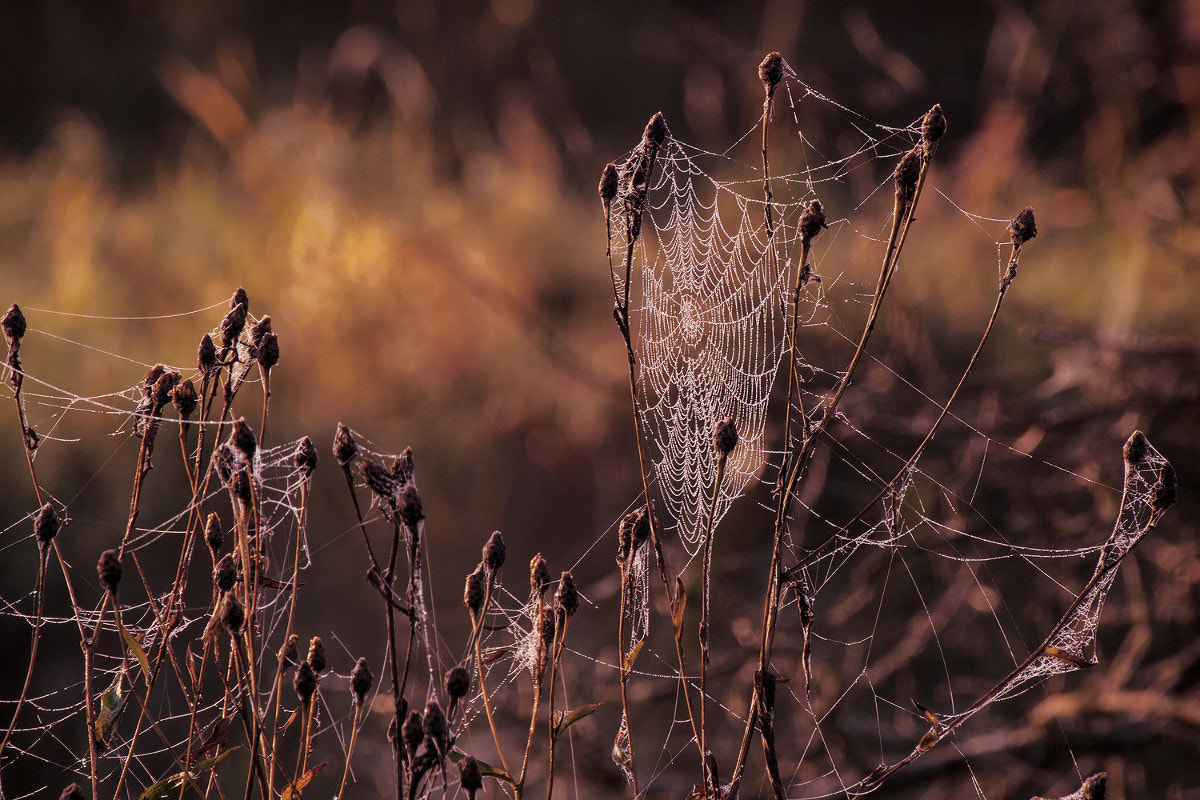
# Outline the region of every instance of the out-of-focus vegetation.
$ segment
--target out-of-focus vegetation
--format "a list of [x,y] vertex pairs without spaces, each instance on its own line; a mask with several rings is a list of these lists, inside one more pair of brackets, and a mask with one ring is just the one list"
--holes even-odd
[[[1167,543],[1152,543],[1126,619],[1154,613],[1170,620],[1153,636],[1192,637],[1197,617],[1195,491],[1200,461],[1200,326],[1195,309],[1200,296],[1200,12],[1190,3],[809,4],[776,0],[754,15],[733,4],[577,4],[503,0],[482,4],[415,2],[102,5],[64,1],[0,10],[0,304],[21,303],[32,328],[97,348],[23,353],[29,372],[77,394],[132,387],[157,360],[190,369],[203,321],[101,321],[86,316],[151,316],[195,310],[246,286],[256,314],[271,314],[283,351],[266,441],[329,433],[343,420],[389,448],[414,447],[428,515],[448,549],[501,527],[515,552],[551,551],[565,568],[618,516],[637,493],[622,345],[611,320],[603,225],[594,188],[601,166],[632,146],[649,114],[662,108],[674,135],[718,151],[753,127],[762,96],[753,68],[767,50],[779,50],[806,83],[881,121],[903,126],[938,101],[951,120],[933,184],[963,209],[1002,217],[1034,205],[1040,232],[998,333],[996,374],[981,366],[972,400],[993,435],[1081,474],[1113,482],[1112,445],[1140,427],[1180,469],[1182,502]],[[962,280],[971,243],[914,235],[897,288],[905,309],[887,336],[894,369],[949,387],[995,288]],[[39,466],[65,492],[85,479],[98,504],[79,519],[119,519],[127,472],[102,468],[118,445],[57,462],[49,440]],[[7,520],[30,508],[15,425],[0,440]],[[347,527],[334,474],[323,494],[331,535]],[[959,212],[942,201],[927,203],[918,224],[930,231]],[[1182,786],[1195,792],[1195,782],[1131,776],[1128,786]],[[362,568],[351,554],[325,553],[356,579]],[[1195,675],[1187,673],[1171,688],[1195,701]],[[339,612],[317,602],[311,613],[333,625]],[[1171,590],[1170,609],[1153,599],[1158,581]],[[114,429],[111,419],[96,418],[92,433]],[[870,394],[850,413],[869,416]],[[434,587],[455,599],[457,584]]]

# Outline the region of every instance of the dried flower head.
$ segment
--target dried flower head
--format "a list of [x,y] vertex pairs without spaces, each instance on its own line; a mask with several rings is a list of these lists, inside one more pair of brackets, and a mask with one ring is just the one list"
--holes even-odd
[[369,669],[366,657],[359,657],[350,675],[350,686],[357,705],[362,705],[373,684],[373,676]]
[[760,79],[763,83],[768,96],[772,96],[782,76],[782,56],[777,52],[770,52],[759,65],[759,75]]
[[313,670],[318,674],[322,673],[325,669],[327,665],[323,643],[319,636],[314,636],[310,641],[307,657],[307,661]]
[[217,354],[214,342],[210,335],[207,332],[202,338],[197,351],[197,365],[198,369],[203,375],[208,376],[217,369]]
[[800,216],[799,226],[802,242],[811,242],[820,232],[828,227],[826,220],[826,213],[820,201],[814,198],[806,207]]
[[197,408],[199,400],[194,383],[189,379],[182,379],[175,385],[171,393],[171,400],[181,420],[188,420]]
[[482,788],[482,773],[477,761],[473,756],[466,755],[459,761],[460,783],[461,788],[467,792],[469,798],[473,800],[477,791]]
[[415,486],[411,483],[405,483],[399,494],[398,507],[401,520],[411,529],[415,530],[420,521],[425,518],[421,498]]
[[118,553],[115,549],[109,549],[102,552],[97,565],[97,571],[100,581],[106,588],[109,593],[115,595],[122,576],[123,571]]
[[419,747],[424,738],[424,733],[422,725],[422,714],[413,708],[409,713],[403,725],[402,732],[403,741],[410,755],[414,755]]
[[424,732],[436,745],[439,756],[445,756],[449,739],[449,728],[448,721],[440,704],[435,698],[427,701],[422,719],[422,728]]
[[491,534],[482,551],[483,557],[483,562],[488,572],[493,574],[503,566],[506,555],[506,549],[501,532],[498,529]]
[[925,115],[922,121],[921,130],[922,141],[925,147],[926,155],[931,155],[937,144],[947,130],[947,123],[940,104],[935,104]]
[[244,305],[239,304],[232,308],[225,316],[220,325],[223,347],[230,348],[236,343],[245,326],[247,315],[247,311]]
[[302,479],[306,480],[314,473],[318,459],[318,455],[315,447],[311,439],[306,435],[299,443],[293,456],[293,462],[301,475]]
[[293,633],[287,639],[278,654],[279,669],[281,673],[288,668],[297,664],[298,658],[298,648],[299,638],[297,634]]
[[61,791],[59,800],[83,800],[86,796],[82,788],[76,783],[71,783]]
[[205,528],[205,540],[211,552],[215,555],[220,548],[223,542],[223,534],[219,518],[216,512],[211,512],[206,519]]
[[231,297],[229,304],[230,310],[234,309],[240,304],[248,314],[249,310],[249,300],[245,289],[239,286],[235,291]]
[[893,174],[896,197],[904,203],[910,202],[915,196],[923,158],[923,147],[919,145],[914,147],[905,154],[897,165]]
[[1013,245],[1019,247],[1036,236],[1037,232],[1034,214],[1031,207],[1026,207],[1011,222],[1008,229]]
[[214,568],[214,584],[220,593],[225,593],[230,591],[236,583],[238,578],[238,570],[235,562],[231,554],[225,554],[216,564]]
[[446,672],[444,679],[444,686],[447,696],[454,701],[466,696],[470,689],[471,683],[470,673],[463,665],[457,665]]
[[1171,507],[1177,501],[1177,478],[1175,468],[1168,463],[1160,469],[1157,482],[1152,486],[1151,506],[1153,510],[1161,513]]
[[481,562],[475,570],[467,576],[464,588],[464,602],[473,616],[477,615],[482,608],[485,597],[484,572],[484,566]]
[[554,607],[557,612],[569,617],[575,614],[579,606],[579,597],[572,573],[568,571],[563,571],[560,577],[559,585],[554,598]]
[[143,397],[150,401],[154,398],[154,388],[157,382],[168,370],[166,366],[160,363],[149,369],[143,379],[141,389]]
[[302,661],[299,665],[293,678],[293,685],[298,697],[305,706],[309,704],[313,695],[317,689],[318,683],[317,675],[308,661]]
[[234,422],[230,438],[230,443],[236,450],[240,452],[247,463],[252,465],[257,449],[257,441],[254,433],[243,416]]
[[616,165],[612,163],[608,163],[603,170],[598,187],[598,191],[606,214],[608,213],[611,207],[612,200],[616,197],[618,191],[619,181],[618,171]]
[[34,531],[40,547],[48,547],[60,530],[59,519],[53,506],[48,501],[40,509],[34,521]]
[[262,342],[256,350],[256,357],[263,369],[269,372],[278,362],[280,357],[280,353],[277,334],[273,332],[268,332],[264,337]]
[[658,149],[664,143],[667,131],[664,118],[661,111],[655,113],[648,122],[644,132],[643,140],[643,144],[654,149]]
[[397,483],[390,471],[370,459],[365,458],[361,461],[360,470],[365,482],[377,501],[387,508],[392,509],[396,507],[397,501]]
[[727,416],[717,423],[713,430],[712,438],[714,446],[721,457],[727,457],[735,448],[738,442],[738,431],[734,420],[731,416]]
[[391,471],[393,475],[399,483],[404,484],[412,482],[415,470],[415,465],[413,453],[411,447],[406,447],[402,453],[395,458],[393,462]]
[[1145,458],[1149,447],[1149,443],[1144,433],[1136,429],[1126,442],[1123,448],[1123,452],[1124,460],[1132,466],[1139,466]]
[[358,447],[348,427],[339,422],[337,428],[333,445],[333,453],[339,465],[345,467],[353,460],[357,453]]
[[550,576],[545,559],[540,552],[530,562],[530,581],[531,591],[540,598],[546,591],[550,582]]
[[0,322],[5,336],[8,341],[10,348],[19,347],[20,342],[23,338],[27,329],[27,321],[17,304],[12,304]]
[[257,354],[263,344],[264,338],[267,334],[272,332],[272,323],[270,315],[264,315],[260,320],[251,327],[249,335],[250,346],[253,352]]
[[241,468],[232,474],[229,484],[229,490],[232,497],[240,504],[244,507],[249,507],[253,502],[252,482],[247,468]]
[[171,402],[174,389],[182,378],[180,372],[168,370],[158,377],[151,389],[151,399],[155,409],[160,409]]
[[232,591],[225,593],[221,602],[221,608],[220,619],[224,629],[235,635],[239,634],[245,621],[245,609],[241,602]]

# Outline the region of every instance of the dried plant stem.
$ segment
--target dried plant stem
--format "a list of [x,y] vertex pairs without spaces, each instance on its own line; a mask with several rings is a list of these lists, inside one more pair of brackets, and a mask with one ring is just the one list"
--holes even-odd
[[[710,588],[712,557],[712,528],[717,498],[724,476],[728,457],[728,453],[722,453],[719,457],[716,476],[705,526],[702,560],[701,603],[701,618],[699,628],[700,660],[700,734],[698,742],[702,760],[707,767],[708,762],[706,757],[708,753],[706,714],[707,696],[706,678],[710,661],[709,648]],[[713,776],[707,774],[705,785],[714,784]]]
[[494,587],[494,573],[489,570],[487,574],[483,604],[477,616],[473,611],[471,616],[473,629],[472,636],[472,644],[479,683],[480,693],[484,702],[485,713],[504,772],[511,778],[512,773],[508,766],[495,722],[491,700],[487,688],[484,672],[481,645],[481,634],[483,619],[489,607]]
[[549,735],[547,777],[547,800],[551,800],[553,791],[555,756],[558,733],[556,729],[554,698],[555,679],[565,641],[570,615],[559,615],[559,623],[556,627],[552,651],[548,692],[548,731]]
[[37,597],[30,653],[25,677],[20,695],[3,738],[0,742],[0,753],[6,752],[8,743],[17,722],[18,717],[27,698],[35,668],[43,613],[46,571],[49,557],[49,546],[42,546],[39,555],[39,566],[36,587]]
[[355,747],[362,722],[362,703],[356,703],[352,723],[350,740],[346,752],[343,774],[335,797],[340,798],[344,797],[344,791],[347,779],[350,769],[351,760]]
[[622,722],[628,747],[628,769],[632,781],[634,798],[638,797],[638,783],[628,703],[628,681],[634,655],[639,647],[635,644],[627,652],[625,644],[625,623],[630,611],[630,597],[633,579],[632,562],[635,557],[635,552],[631,551],[628,557],[621,565],[622,583],[618,624],[618,651],[620,659],[619,672],[620,691],[622,708]]

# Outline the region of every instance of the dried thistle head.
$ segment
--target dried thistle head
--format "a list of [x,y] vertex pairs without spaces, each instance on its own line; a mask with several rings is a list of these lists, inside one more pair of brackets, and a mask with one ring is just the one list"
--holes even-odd
[[559,585],[554,597],[554,607],[556,612],[569,617],[575,614],[579,606],[579,594],[572,573],[568,571],[563,571],[560,577]]
[[72,783],[63,789],[58,800],[84,800],[86,796],[82,788],[76,783]]
[[667,131],[664,118],[661,111],[655,113],[648,122],[643,135],[643,144],[656,150],[661,147],[665,140]]
[[410,755],[414,755],[419,747],[424,738],[421,713],[414,709],[409,712],[402,728],[402,735],[404,743]]
[[223,535],[219,518],[216,512],[210,512],[206,520],[205,529],[205,540],[211,552],[215,555],[220,548],[223,542]]
[[293,462],[301,475],[302,479],[307,480],[314,472],[317,464],[318,458],[316,449],[311,439],[306,435],[299,443],[293,457]]
[[373,684],[373,676],[369,669],[366,657],[359,657],[350,675],[350,686],[357,705],[362,707],[366,695],[370,690]]
[[249,335],[250,345],[253,352],[257,353],[261,347],[265,336],[272,331],[272,323],[270,315],[264,315],[258,322],[251,326]]
[[623,517],[618,527],[619,541],[619,549],[618,560],[623,563],[629,560],[649,537],[650,532],[649,521],[646,506],[641,506]]
[[893,174],[896,198],[907,204],[914,199],[924,155],[922,145],[917,145],[907,152],[896,166]]
[[1149,443],[1144,433],[1136,429],[1126,442],[1123,448],[1123,452],[1124,460],[1132,466],[1139,466],[1145,458],[1148,451]]
[[278,656],[279,669],[281,673],[292,666],[296,665],[298,661],[298,648],[299,638],[297,634],[293,633],[288,638],[280,649]]
[[207,377],[217,369],[217,354],[215,344],[209,333],[204,334],[198,347],[197,356],[197,365],[198,369],[203,375]]
[[27,330],[27,320],[17,305],[13,303],[7,311],[0,322],[5,336],[11,348],[18,348]]
[[503,566],[506,555],[506,549],[501,532],[497,529],[490,536],[482,551],[484,565],[489,573],[494,574]]
[[782,76],[782,56],[777,52],[770,52],[759,65],[758,73],[768,97],[773,95]]
[[223,347],[228,348],[232,347],[237,341],[244,329],[247,317],[247,311],[244,305],[238,304],[225,315],[220,325]]
[[303,705],[307,707],[318,686],[318,679],[315,671],[308,661],[301,661],[293,678],[293,686]]
[[1152,488],[1151,508],[1155,511],[1161,513],[1171,507],[1177,501],[1177,478],[1175,468],[1166,462],[1159,472],[1158,479]]
[[109,594],[116,595],[123,571],[118,553],[115,549],[109,549],[102,552],[97,565],[97,571],[101,584],[105,586]]
[[345,468],[353,460],[357,453],[358,446],[348,427],[339,421],[337,428],[333,445],[333,453],[339,465]]
[[612,163],[608,163],[604,168],[598,186],[598,192],[606,215],[609,213],[613,199],[617,196],[619,181],[618,171],[616,165]]
[[727,457],[735,448],[738,442],[738,433],[735,421],[731,416],[727,416],[718,422],[713,430],[712,437],[714,447],[722,458]]
[[810,243],[820,232],[828,227],[826,220],[826,213],[820,201],[814,198],[806,207],[800,216],[799,226],[802,243]]
[[484,565],[480,563],[473,572],[467,576],[464,588],[464,603],[468,608],[474,618],[482,608],[485,597]]
[[530,581],[531,591],[538,597],[542,597],[548,588],[550,581],[550,576],[545,559],[540,552],[530,562]]
[[239,634],[245,622],[245,609],[241,602],[232,591],[227,591],[222,598],[220,612],[220,620],[225,630],[235,635]]
[[449,738],[449,728],[448,721],[440,704],[435,698],[427,701],[422,719],[422,728],[425,734],[436,743],[438,755],[442,756],[446,755]]
[[189,379],[183,379],[176,383],[171,393],[171,400],[181,420],[188,420],[195,411],[199,403],[199,399],[193,382]]
[[253,464],[254,458],[257,451],[257,441],[254,433],[243,416],[234,422],[230,438],[230,444],[241,453],[247,464]]
[[412,482],[415,470],[415,465],[413,453],[411,447],[406,447],[402,453],[394,459],[391,470],[393,476],[402,484],[406,484]]
[[1026,207],[1013,219],[1008,228],[1013,245],[1019,247],[1036,236],[1037,232],[1034,214],[1031,207]]
[[155,392],[155,386],[158,381],[168,370],[166,366],[160,363],[149,369],[143,379],[141,389],[143,397],[148,400],[153,400]]
[[278,362],[280,357],[280,353],[277,334],[273,332],[269,332],[263,338],[262,342],[256,349],[256,357],[263,369],[269,372]]
[[307,661],[315,673],[319,674],[323,672],[327,665],[324,647],[320,636],[314,636],[310,641],[307,657]]
[[231,297],[229,304],[230,310],[234,309],[240,304],[247,313],[249,312],[249,300],[245,289],[239,286],[235,291]]
[[34,521],[35,534],[41,548],[48,547],[57,535],[60,529],[60,523],[56,512],[51,503],[47,502],[40,509]]
[[235,562],[231,554],[225,554],[216,564],[214,568],[214,584],[219,592],[223,594],[228,592],[233,588],[237,581],[238,577],[238,570]]
[[365,482],[375,498],[380,504],[389,509],[394,509],[397,504],[397,483],[391,472],[370,459],[364,458],[361,462],[360,470]]
[[935,104],[925,115],[922,121],[921,130],[922,141],[924,145],[927,156],[931,155],[937,144],[947,130],[947,123],[940,104]]
[[466,754],[459,762],[460,787],[467,792],[469,799],[473,800],[478,790],[482,788],[482,772],[475,757]]
[[457,665],[446,672],[444,679],[444,687],[447,695],[452,701],[456,701],[466,696],[470,689],[471,683],[470,673],[463,665]]
[[409,529],[415,530],[417,526],[425,517],[420,496],[415,486],[411,483],[405,483],[399,493],[398,502],[398,510],[401,519]]

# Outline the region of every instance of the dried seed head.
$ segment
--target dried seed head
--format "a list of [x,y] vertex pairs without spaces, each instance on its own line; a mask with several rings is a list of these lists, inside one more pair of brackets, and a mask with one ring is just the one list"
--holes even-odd
[[206,520],[205,531],[205,540],[210,550],[214,555],[220,548],[223,542],[223,533],[221,527],[219,518],[216,512],[211,512]]
[[250,506],[253,502],[253,495],[251,485],[251,480],[247,469],[243,468],[233,473],[229,484],[229,490],[232,496],[243,506]]
[[421,713],[414,709],[409,712],[402,729],[402,734],[404,742],[409,752],[414,754],[420,745],[424,738]]
[[293,686],[301,702],[306,706],[310,703],[311,699],[317,688],[318,684],[317,676],[312,666],[306,661],[302,661],[299,665],[293,679]]
[[484,564],[489,573],[494,573],[502,567],[504,563],[506,554],[506,549],[501,532],[497,530],[492,533],[482,551]]
[[447,719],[442,708],[436,699],[431,699],[427,701],[422,719],[422,728],[425,734],[438,744],[439,753],[445,754],[445,745],[449,737],[449,729]]
[[475,794],[482,786],[482,773],[477,761],[473,756],[466,755],[459,761],[460,781],[461,788],[467,792],[470,798],[474,798]]
[[550,576],[545,559],[540,552],[530,561],[530,579],[531,591],[540,598],[544,594],[548,587],[550,582]]
[[257,444],[255,435],[243,416],[234,422],[230,438],[230,444],[241,453],[247,463],[252,465],[257,449]]
[[3,332],[11,347],[18,346],[26,332],[27,328],[26,319],[17,305],[13,303],[4,315],[2,321]]
[[568,571],[563,571],[560,577],[559,585],[554,597],[554,607],[557,612],[569,617],[575,614],[579,606],[579,597],[572,573]]
[[298,645],[299,639],[298,635],[293,633],[288,638],[278,653],[278,657],[279,667],[281,672],[292,666],[296,666],[298,659]]
[[466,696],[470,689],[471,683],[470,673],[463,665],[457,665],[446,672],[444,679],[444,686],[447,696],[456,701]]
[[256,353],[261,349],[264,339],[267,334],[272,332],[272,324],[270,315],[264,315],[260,320],[251,327],[249,335],[250,343],[252,349]]
[[644,144],[655,149],[660,148],[665,140],[667,131],[664,118],[661,112],[656,112],[648,122],[644,132],[643,141]]
[[166,366],[162,364],[157,364],[146,373],[141,388],[143,397],[149,400],[153,400],[155,395],[155,386],[159,379],[168,371]]
[[398,487],[395,479],[389,471],[380,465],[369,459],[364,458],[361,463],[360,470],[365,482],[372,493],[379,502],[388,508],[395,508],[397,503],[397,491]]
[[716,424],[712,433],[714,447],[722,457],[728,456],[735,448],[738,442],[738,433],[735,422],[731,416],[727,416]]
[[155,408],[160,409],[170,402],[172,398],[174,389],[178,384],[182,377],[178,371],[167,371],[158,378],[152,389],[151,398]]
[[233,346],[244,329],[247,316],[247,311],[244,305],[239,304],[229,310],[222,321],[220,327],[222,338],[223,347],[228,348]]
[[1107,780],[1107,772],[1099,772],[1087,778],[1083,783],[1078,793],[1079,800],[1105,800],[1106,796]]
[[779,52],[770,52],[759,65],[759,75],[760,79],[763,83],[768,96],[773,95],[778,84],[782,76],[782,58]]
[[319,636],[314,636],[310,641],[309,648],[306,660],[317,675],[324,671],[327,666],[324,647],[322,642]]
[[650,529],[646,506],[642,506],[627,514],[622,518],[619,528],[620,560],[624,561],[634,554],[643,543],[649,538]]
[[256,357],[263,369],[269,372],[278,362],[280,357],[280,353],[277,334],[273,332],[268,332],[264,337],[260,345],[256,350]]
[[221,602],[221,622],[225,629],[236,636],[240,632],[245,621],[245,611],[243,605],[233,592],[226,592]]
[[238,572],[236,564],[231,554],[225,554],[216,564],[214,568],[214,583],[217,589],[221,593],[225,593],[230,591],[237,582]]
[[353,460],[358,450],[357,445],[348,427],[339,421],[333,445],[333,453],[339,465],[345,467]]
[[406,483],[399,494],[398,507],[401,520],[411,529],[415,530],[420,521],[425,518],[421,498],[415,486],[411,483]]
[[402,453],[394,459],[392,466],[392,474],[400,484],[405,484],[412,482],[415,469],[414,459],[411,447],[406,447]]
[[215,345],[210,335],[206,333],[202,338],[197,353],[197,365],[200,372],[207,376],[217,369],[217,355]]
[[919,145],[914,147],[905,154],[895,168],[893,175],[895,186],[895,193],[897,198],[904,202],[909,202],[914,198],[923,159],[923,147]]
[[57,514],[53,506],[48,502],[41,507],[34,521],[35,534],[41,547],[48,547],[59,531],[60,525]]
[[350,675],[350,686],[356,702],[360,707],[363,703],[366,695],[370,690],[373,684],[373,676],[369,669],[366,657],[359,657]]
[[940,104],[935,104],[926,114],[922,120],[921,131],[922,141],[925,147],[927,155],[931,155],[937,143],[947,130],[947,123]]
[[1135,430],[1124,445],[1123,450],[1124,460],[1132,466],[1136,466],[1140,465],[1146,456],[1149,445],[1148,441],[1144,434],[1139,430]]
[[199,404],[198,396],[193,382],[189,379],[183,379],[176,384],[171,393],[171,400],[181,420],[188,420]]
[[799,226],[802,242],[811,242],[822,230],[827,228],[826,214],[822,204],[819,200],[813,199],[808,205],[800,217]]
[[612,163],[608,163],[603,170],[598,187],[598,191],[604,208],[607,215],[611,206],[612,200],[617,196],[619,181],[618,171],[616,165]]
[[230,309],[234,309],[240,304],[246,312],[249,313],[249,300],[247,294],[243,287],[238,287],[238,288],[231,297],[229,305]]
[[302,479],[306,480],[314,473],[317,463],[318,457],[316,449],[311,439],[305,435],[298,445],[293,457],[293,463],[300,472]]
[[547,608],[541,616],[540,640],[542,647],[548,647],[553,641],[555,636],[556,624],[556,618],[554,614],[548,613],[551,609]]
[[123,571],[117,551],[113,549],[109,549],[102,552],[97,565],[97,571],[100,581],[106,588],[109,593],[115,595],[122,576]]
[[1037,235],[1036,224],[1032,207],[1025,207],[1012,221],[1008,229],[1013,245],[1019,247]]
[[481,562],[475,570],[467,576],[464,589],[464,602],[473,616],[477,615],[482,608],[485,597],[484,572],[484,566]]
[[72,783],[62,790],[59,800],[84,800],[86,795],[81,787],[76,783]]
[[1177,478],[1175,469],[1167,462],[1160,470],[1158,479],[1152,488],[1151,506],[1154,511],[1162,512],[1173,506],[1177,499]]

